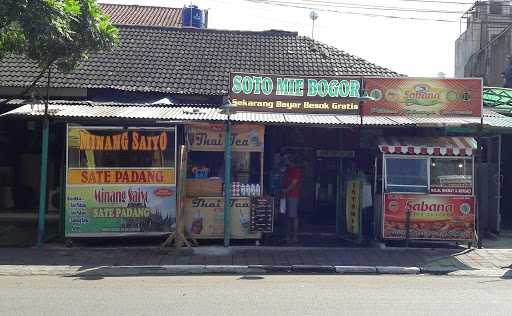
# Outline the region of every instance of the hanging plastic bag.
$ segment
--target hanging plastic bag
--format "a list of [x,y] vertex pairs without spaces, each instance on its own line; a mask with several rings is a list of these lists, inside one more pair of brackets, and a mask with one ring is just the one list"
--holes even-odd
[[280,206],[279,210],[280,214],[286,214],[286,198],[282,197],[281,199],[280,197]]

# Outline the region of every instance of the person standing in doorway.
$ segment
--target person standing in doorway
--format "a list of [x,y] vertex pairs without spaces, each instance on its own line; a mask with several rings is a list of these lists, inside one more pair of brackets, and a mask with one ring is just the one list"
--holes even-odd
[[302,173],[297,164],[297,157],[291,155],[287,160],[287,169],[286,169],[283,181],[283,194],[286,198],[286,207],[288,219],[290,222],[288,232],[288,240],[294,243],[298,242],[299,219],[298,218],[298,207],[302,181]]
[[272,167],[270,173],[269,186],[271,195],[275,197],[275,229],[274,231],[277,243],[281,243],[286,241],[287,235],[288,219],[286,213],[286,209],[282,210],[280,203],[282,195],[282,183],[284,174],[286,170],[286,167],[284,159],[280,154],[275,154],[273,160]]

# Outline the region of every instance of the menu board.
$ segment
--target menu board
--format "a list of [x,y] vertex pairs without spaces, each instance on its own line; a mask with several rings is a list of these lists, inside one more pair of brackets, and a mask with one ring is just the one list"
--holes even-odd
[[251,201],[250,226],[251,232],[262,232],[269,233],[273,232],[273,223],[274,205],[274,201],[273,197],[252,197]]

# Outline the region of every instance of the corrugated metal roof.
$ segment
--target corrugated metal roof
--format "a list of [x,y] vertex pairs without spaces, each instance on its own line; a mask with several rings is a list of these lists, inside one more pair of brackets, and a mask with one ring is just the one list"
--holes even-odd
[[[78,101],[52,101],[49,105],[49,116],[64,118],[89,118],[149,120],[205,121],[223,121],[227,119],[226,115],[222,114],[220,108],[216,108],[211,105],[177,105],[173,106],[165,105],[143,104],[101,103]],[[357,115],[304,114],[253,112],[239,112],[231,116],[231,120],[237,122],[256,122],[272,124],[293,124],[339,126],[358,126],[362,119]],[[371,126],[396,127],[406,127],[411,126],[424,127],[475,126],[481,123],[480,118],[446,118],[383,116],[363,116],[363,125]],[[492,128],[512,128],[512,118],[489,111],[484,111],[484,126]],[[26,104],[1,116],[41,116],[44,112],[44,104]]]
[[493,109],[488,108],[484,107],[482,112],[484,117],[508,117],[504,115],[497,112]]
[[317,115],[305,114],[284,114],[284,118],[286,123],[299,124],[309,124],[332,125],[343,125],[343,123],[337,119],[335,115],[315,114]]
[[254,122],[275,123],[283,123],[285,120],[283,114],[279,113],[274,113],[254,112],[239,112],[231,116],[232,121],[250,122]]
[[481,118],[469,118],[437,117],[417,117],[410,119],[416,124],[420,124],[428,125],[430,124],[442,126],[459,125],[472,125],[481,123]]
[[[81,104],[77,105],[61,104],[49,104],[48,109],[49,115],[55,117],[94,118],[116,118],[139,119],[149,119],[158,120],[162,119],[183,120],[225,120],[225,115],[221,114],[219,109],[187,106],[180,107],[158,106],[136,105],[123,106],[117,105],[87,105]],[[16,109],[6,113],[2,116],[42,116],[44,113],[44,105],[40,104],[33,105],[27,104]]]
[[408,125],[412,125],[412,123],[408,123],[408,124],[403,123],[401,124],[387,116],[365,116],[363,118],[362,117],[363,125],[384,126],[395,126]]
[[502,128],[507,129],[512,128],[512,117],[488,117],[484,118],[484,125],[494,128]]

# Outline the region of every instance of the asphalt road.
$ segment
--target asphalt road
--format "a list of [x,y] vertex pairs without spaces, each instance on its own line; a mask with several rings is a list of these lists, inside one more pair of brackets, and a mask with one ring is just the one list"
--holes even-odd
[[259,315],[412,315],[510,315],[512,310],[512,279],[457,277],[405,276],[381,276],[288,275],[256,277],[224,276],[155,277],[125,277],[86,280],[66,277],[0,277],[0,314],[5,315],[208,315]]

